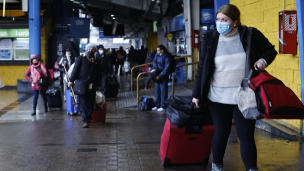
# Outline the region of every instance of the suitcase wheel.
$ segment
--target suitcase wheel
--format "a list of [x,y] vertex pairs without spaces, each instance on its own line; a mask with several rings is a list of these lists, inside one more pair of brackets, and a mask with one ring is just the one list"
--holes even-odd
[[165,168],[169,166],[170,164],[170,159],[166,157],[165,158],[163,164],[164,169]]
[[203,160],[202,164],[204,167],[208,165],[209,161],[209,156],[206,156]]
[[62,108],[59,108],[60,111],[62,111]]
[[53,108],[49,108],[49,111],[53,110],[51,109]]
[[102,123],[105,124],[105,122]]

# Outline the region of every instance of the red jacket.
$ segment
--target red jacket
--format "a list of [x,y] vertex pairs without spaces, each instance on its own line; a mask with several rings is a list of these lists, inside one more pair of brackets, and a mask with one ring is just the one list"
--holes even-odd
[[[36,83],[32,83],[33,79],[31,77],[31,67],[30,65],[25,73],[25,78],[30,82],[32,86],[32,90],[34,91],[35,90],[39,90],[43,89],[45,90],[49,88],[47,87],[40,86],[38,82]],[[41,67],[37,68],[37,69],[41,76],[41,78],[45,78],[45,77],[41,69],[39,68]],[[46,68],[48,75],[47,73],[48,77],[47,77],[50,84],[51,84],[50,74]],[[33,59],[37,58],[38,59],[35,55],[34,57],[31,58],[31,63],[32,62],[32,58]]]
[[116,60],[119,61],[124,61],[126,58],[126,52],[123,50],[121,49],[117,51]]

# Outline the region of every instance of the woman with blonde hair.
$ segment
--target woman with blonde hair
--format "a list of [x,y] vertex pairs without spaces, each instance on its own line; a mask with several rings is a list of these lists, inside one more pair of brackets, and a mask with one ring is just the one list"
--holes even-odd
[[[216,30],[212,30],[204,36],[204,44],[202,45],[195,83],[193,90],[193,101],[198,107],[200,103],[207,103],[210,109],[215,128],[215,133],[213,138],[212,147],[213,156],[212,171],[224,171],[224,165],[223,160],[232,125],[231,121],[234,117],[238,137],[240,141],[241,155],[242,159],[247,171],[258,171],[257,164],[257,152],[254,137],[255,126],[256,120],[245,119],[238,107],[237,94],[238,87],[241,83],[245,73],[246,54],[247,36],[248,27],[241,25],[240,19],[240,11],[235,5],[228,4],[219,8],[216,14]],[[262,33],[255,28],[252,28],[251,49],[249,56],[250,61],[253,72],[252,77],[258,73],[258,69],[262,71],[275,59],[277,53],[274,47]]]

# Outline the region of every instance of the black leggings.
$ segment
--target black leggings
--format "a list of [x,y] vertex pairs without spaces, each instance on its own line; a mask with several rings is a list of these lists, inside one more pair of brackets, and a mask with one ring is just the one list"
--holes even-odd
[[223,163],[223,159],[225,152],[227,144],[228,139],[231,131],[232,122],[232,118],[234,118],[237,132],[240,142],[241,152],[241,156],[244,164],[247,170],[257,166],[257,153],[256,146],[254,138],[255,125],[256,121],[254,120],[249,120],[244,118],[237,105],[231,105],[212,102],[209,100],[208,104],[210,109],[214,124],[215,128],[215,132],[212,143],[213,163]]

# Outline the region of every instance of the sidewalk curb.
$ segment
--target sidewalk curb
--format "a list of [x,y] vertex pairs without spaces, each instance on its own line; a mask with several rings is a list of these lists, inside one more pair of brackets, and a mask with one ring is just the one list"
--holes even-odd
[[293,130],[278,123],[273,120],[261,119],[263,120],[257,120],[256,124],[256,128],[269,132],[273,134],[278,135],[282,137],[294,140],[297,140],[299,138],[304,138],[303,135]]

